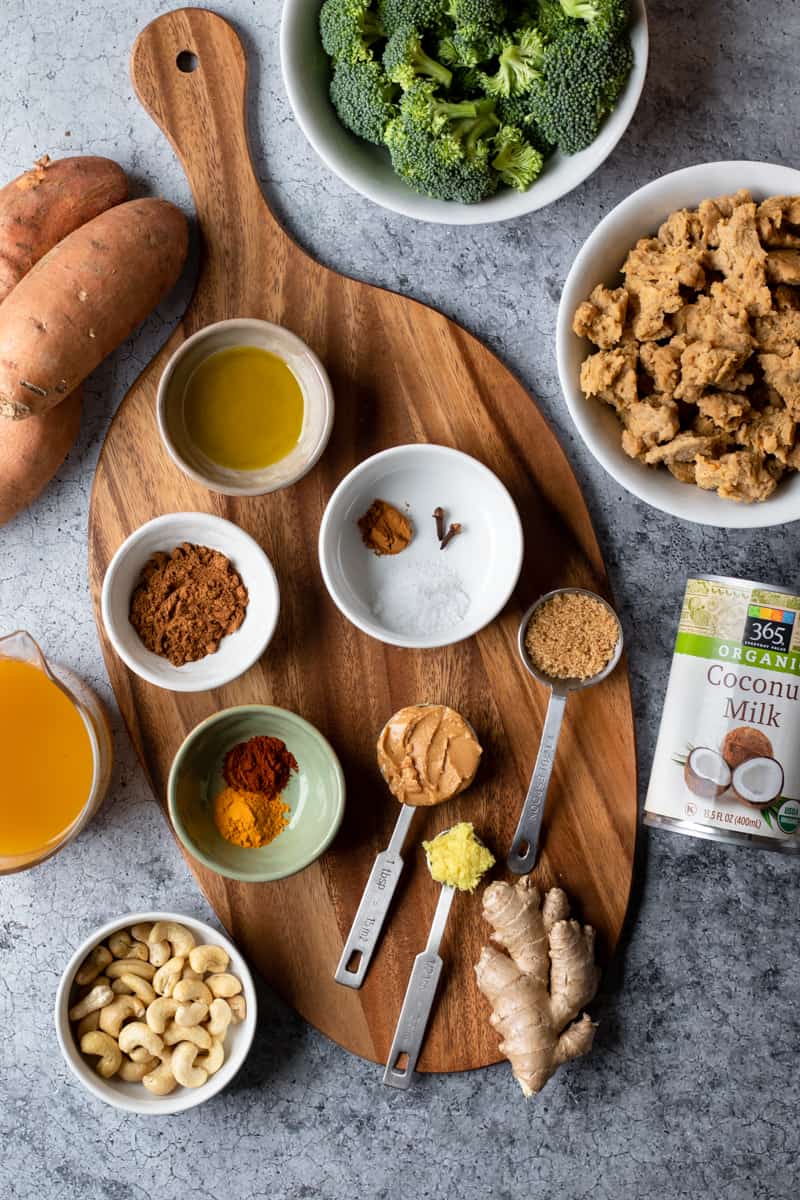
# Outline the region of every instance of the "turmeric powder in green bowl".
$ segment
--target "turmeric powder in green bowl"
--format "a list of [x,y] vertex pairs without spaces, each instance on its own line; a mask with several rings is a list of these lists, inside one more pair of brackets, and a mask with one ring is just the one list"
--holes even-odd
[[[313,725],[289,710],[263,705],[246,705],[219,711],[195,727],[179,748],[170,771],[167,789],[169,816],[181,844],[201,863],[223,876],[243,882],[267,882],[284,878],[305,868],[327,850],[342,822],[345,800],[345,784],[341,765],[331,745]],[[292,770],[279,800],[286,806],[284,827],[265,845],[238,845],[222,836],[215,819],[215,802],[230,784],[223,774],[226,756],[235,747],[255,737],[279,738],[296,761],[297,769]]]

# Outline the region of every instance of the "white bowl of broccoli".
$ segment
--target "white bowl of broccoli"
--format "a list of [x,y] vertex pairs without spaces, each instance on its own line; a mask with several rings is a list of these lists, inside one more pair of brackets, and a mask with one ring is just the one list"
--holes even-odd
[[[648,31],[644,0],[540,0],[538,5],[519,0],[325,0],[285,0],[281,30],[281,58],[286,89],[298,123],[321,160],[351,187],[382,206],[409,217],[444,224],[480,224],[510,219],[546,206],[578,186],[604,162],[630,123],[644,84],[648,54]],[[630,10],[628,29],[610,28],[627,6]],[[629,41],[633,64],[618,49]]]

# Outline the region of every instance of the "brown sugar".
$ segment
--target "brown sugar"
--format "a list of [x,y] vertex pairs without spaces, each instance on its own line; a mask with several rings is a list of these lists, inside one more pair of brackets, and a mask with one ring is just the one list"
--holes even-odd
[[358,524],[364,544],[377,555],[395,555],[405,550],[412,540],[413,533],[411,523],[405,515],[385,500],[375,499],[365,514],[359,519]]
[[143,568],[140,579],[131,597],[129,619],[145,647],[179,667],[216,651],[223,637],[237,630],[244,620],[248,603],[248,593],[240,577],[227,557],[219,551],[190,543],[183,543],[169,553],[160,551],[153,554]]
[[538,608],[532,616],[525,633],[525,649],[533,665],[544,674],[554,678],[587,679],[600,673],[607,665],[615,652],[619,638],[619,627],[616,617],[599,599],[580,593],[567,593],[556,594]]

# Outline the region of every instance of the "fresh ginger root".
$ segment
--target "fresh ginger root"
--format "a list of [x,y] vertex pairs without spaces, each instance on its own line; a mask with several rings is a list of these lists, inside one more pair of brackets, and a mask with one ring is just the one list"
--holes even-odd
[[590,1052],[596,1027],[586,1013],[574,1020],[597,991],[601,972],[594,962],[594,929],[569,919],[569,901],[561,888],[551,888],[541,902],[540,894],[527,875],[513,885],[499,881],[488,886],[483,893],[483,915],[493,929],[490,940],[509,953],[487,944],[475,969],[478,988],[492,1005],[491,1023],[501,1036],[500,1049],[509,1062],[526,1098],[540,1091],[560,1064]]

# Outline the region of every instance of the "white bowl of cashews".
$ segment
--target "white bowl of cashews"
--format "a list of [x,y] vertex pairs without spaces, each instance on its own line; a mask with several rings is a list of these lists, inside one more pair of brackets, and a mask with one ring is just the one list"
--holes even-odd
[[240,953],[227,937],[200,921],[167,911],[124,915],[95,931],[76,951],[63,973],[56,997],[55,1025],[61,1051],[72,1072],[94,1096],[120,1110],[153,1115],[165,1115],[195,1107],[222,1090],[239,1070],[252,1044],[257,1018],[257,1001],[251,973]]

